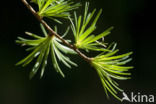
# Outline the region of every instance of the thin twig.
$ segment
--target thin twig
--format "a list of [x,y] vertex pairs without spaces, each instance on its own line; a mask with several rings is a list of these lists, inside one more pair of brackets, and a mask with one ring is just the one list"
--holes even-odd
[[86,56],[86,55],[79,51],[81,50],[77,49],[74,45],[72,45],[65,40],[59,35],[45,22],[37,13],[31,6],[30,4],[29,6],[29,4],[26,0],[22,0],[22,1],[24,4],[31,12],[36,18],[39,22],[43,24],[50,33],[49,35],[52,36],[53,36],[53,35],[59,39],[65,44],[76,52],[77,52],[77,54],[85,60],[85,61],[90,62],[91,60],[92,59]]

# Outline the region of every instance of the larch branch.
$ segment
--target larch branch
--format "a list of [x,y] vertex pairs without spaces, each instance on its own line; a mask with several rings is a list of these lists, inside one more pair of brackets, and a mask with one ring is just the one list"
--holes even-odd
[[76,47],[65,40],[58,34],[44,21],[37,13],[32,7],[30,4],[29,6],[29,4],[26,0],[22,0],[22,1],[24,4],[31,12],[36,18],[39,22],[43,24],[45,27],[50,33],[49,35],[52,36],[53,36],[53,35],[59,39],[66,45],[72,49],[76,52],[78,52],[76,53],[86,61],[89,62],[91,61],[91,58],[88,57],[84,54],[77,48]]

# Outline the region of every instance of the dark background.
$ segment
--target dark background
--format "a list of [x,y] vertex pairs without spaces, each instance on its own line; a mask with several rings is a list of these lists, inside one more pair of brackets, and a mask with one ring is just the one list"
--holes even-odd
[[[32,64],[24,68],[15,66],[15,63],[21,59],[28,54],[25,50],[15,43],[17,36],[25,36],[24,31],[30,31],[36,33],[41,33],[38,22],[26,8],[20,0],[11,0],[7,1],[1,2],[1,12],[0,45],[0,104],[119,104],[121,103],[111,96],[110,100],[107,99],[101,83],[97,74],[96,71],[80,58],[75,56],[73,59],[78,63],[79,63],[79,67],[69,70],[66,68],[62,68],[65,73],[66,77],[65,79],[55,72],[51,64],[49,64],[42,79],[39,79],[39,75],[35,76],[31,81],[28,77],[32,66]],[[111,35],[106,38],[107,43],[108,42],[116,41],[118,44],[117,48],[119,48],[121,54],[127,52],[132,51],[135,53],[132,55],[133,61],[128,65],[133,65],[135,68],[131,70],[132,74],[132,79],[125,81],[120,81],[120,87],[124,89],[127,94],[131,92],[144,94],[148,95],[156,93],[156,86],[155,82],[156,78],[156,67],[155,69],[156,63],[156,51],[155,44],[156,46],[155,31],[155,4],[150,0],[89,0],[91,5],[90,10],[94,8],[98,9],[103,8],[103,13],[98,24],[98,28],[97,32],[101,32],[105,29],[111,26],[115,27]],[[59,25],[61,32],[65,29],[66,25]],[[78,10],[80,14],[83,9],[82,7]],[[86,1],[82,0],[83,5]]]

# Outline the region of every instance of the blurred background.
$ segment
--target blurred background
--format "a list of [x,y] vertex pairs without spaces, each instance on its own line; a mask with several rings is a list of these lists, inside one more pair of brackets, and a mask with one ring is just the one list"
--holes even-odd
[[[108,100],[105,95],[102,85],[98,76],[95,70],[80,58],[77,56],[72,56],[73,60],[79,64],[79,67],[74,68],[70,70],[62,65],[62,68],[67,78],[63,78],[58,74],[56,73],[51,64],[48,64],[43,78],[41,80],[38,73],[31,81],[28,77],[33,64],[31,64],[24,68],[15,66],[15,62],[16,63],[28,54],[28,52],[26,52],[24,47],[21,47],[15,43],[17,36],[25,36],[24,32],[29,31],[37,34],[41,34],[40,28],[38,22],[27,9],[20,0],[11,0],[7,1],[1,2],[1,17],[0,40],[0,104],[119,104],[121,103],[110,95],[110,99]],[[131,92],[144,94],[149,95],[154,95],[156,92],[156,82],[155,84],[156,76],[156,67],[155,69],[156,61],[156,51],[155,44],[156,46],[155,31],[155,6],[152,0],[88,0],[90,3],[90,12],[94,8],[100,9],[101,8],[103,9],[103,13],[97,25],[98,26],[97,33],[99,33],[111,26],[114,26],[115,28],[110,35],[105,38],[106,42],[117,42],[118,44],[117,48],[121,49],[120,50],[120,54],[132,51],[135,53],[132,55],[133,61],[127,65],[133,65],[134,69],[131,70],[132,74],[132,79],[125,81],[119,81],[120,87],[124,89],[127,94]],[[68,23],[62,25],[58,25],[60,28],[60,34],[64,32]],[[78,10],[78,14],[82,12],[84,8],[85,0],[81,0],[83,6]],[[55,22],[49,24],[54,27]],[[72,39],[72,34],[67,37]],[[74,1],[79,2],[78,0]]]

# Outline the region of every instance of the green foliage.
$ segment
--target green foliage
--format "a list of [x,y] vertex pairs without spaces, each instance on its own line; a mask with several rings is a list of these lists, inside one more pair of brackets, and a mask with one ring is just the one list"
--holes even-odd
[[32,2],[37,3],[39,8],[38,14],[42,17],[46,17],[55,21],[59,23],[60,23],[62,22],[55,18],[68,18],[66,17],[70,16],[69,10],[70,11],[79,7],[80,5],[80,3],[74,4],[72,3],[74,2],[62,0],[32,0]]
[[[98,40],[105,37],[106,35],[110,34],[110,31],[114,28],[112,27],[111,27],[106,30],[100,34],[96,35],[97,36],[93,35],[93,33],[96,29],[96,24],[102,12],[102,8],[95,17],[94,19],[93,19],[95,13],[96,11],[96,9],[95,9],[90,13],[88,13],[89,3],[86,3],[85,10],[83,18],[81,17],[83,16],[80,16],[77,18],[76,12],[74,13],[75,17],[75,25],[71,19],[70,20],[72,25],[71,26],[74,36],[75,40],[75,45],[77,48],[84,49],[88,51],[88,50],[99,51],[110,51],[106,49],[105,48],[105,43],[103,42],[99,42]],[[91,24],[90,22],[92,19],[94,20],[93,21]],[[88,25],[88,29],[87,27]],[[92,25],[89,25],[90,24]]]
[[[93,66],[96,70],[100,78],[107,96],[108,98],[108,92],[113,95],[113,96],[119,100],[122,100],[118,96],[118,91],[122,91],[124,90],[120,89],[118,84],[115,80],[123,80],[130,79],[130,78],[131,73],[127,72],[134,67],[129,66],[124,65],[132,59],[128,57],[133,53],[131,52],[120,55],[115,55],[119,50],[114,48],[116,48],[116,44],[112,43],[107,47],[105,42],[104,41],[104,37],[110,34],[113,27],[110,27],[100,34],[94,35],[94,33],[96,29],[96,25],[102,12],[102,8],[95,16],[96,9],[89,13],[89,4],[88,2],[86,3],[83,18],[80,14],[80,16],[77,16],[76,12],[74,12],[74,17],[75,21],[73,23],[73,21],[70,17],[70,11],[71,11],[79,7],[80,5],[79,3],[75,4],[72,3],[74,2],[63,0],[32,0],[30,1],[36,4],[37,4],[39,9],[37,13],[38,13],[37,17],[39,16],[42,18],[37,18],[41,22],[42,20],[44,25],[40,25],[44,35],[43,37],[32,33],[26,32],[27,35],[32,36],[30,37],[34,39],[27,39],[20,37],[19,36],[17,41],[15,42],[24,46],[28,46],[30,47],[25,50],[28,51],[32,51],[30,54],[16,64],[17,65],[22,65],[23,67],[27,65],[36,59],[36,62],[30,73],[30,78],[32,78],[38,71],[41,67],[40,77],[42,77],[44,73],[47,63],[49,55],[51,56],[52,63],[56,71],[62,75],[63,77],[65,76],[60,67],[58,61],[62,62],[66,67],[71,68],[73,68],[70,66],[77,66],[77,64],[70,60],[70,58],[65,54],[76,54],[76,52],[83,58]],[[64,33],[62,37],[57,34],[52,35],[47,33],[44,27],[49,25],[41,19],[45,17],[49,18],[59,23],[62,23],[56,18],[69,18],[71,23],[71,28],[74,35],[75,42],[74,45],[66,42],[70,42],[70,40],[65,40],[64,38],[68,33],[69,29],[68,27],[65,33]],[[97,55],[96,57],[90,58],[86,56],[77,49],[83,49],[89,52],[90,51],[97,51],[101,53],[102,54]],[[31,12],[35,12],[31,10],[29,7],[31,6],[27,5]],[[55,27],[55,32],[57,33],[57,27]],[[51,31],[50,27],[46,28],[50,31]],[[60,38],[59,39],[55,37],[55,35]],[[63,45],[63,43],[67,45],[67,46]],[[70,48],[66,47],[69,46]]]
[[[122,100],[117,96],[117,92],[116,89],[119,91],[124,91],[118,87],[118,84],[112,79],[121,80],[125,80],[130,78],[130,73],[127,72],[128,70],[134,68],[132,67],[127,67],[122,65],[124,65],[132,59],[127,57],[133,53],[131,52],[126,54],[114,56],[118,51],[119,50],[115,50],[116,44],[113,43],[108,46],[110,47],[106,47],[105,43],[103,41],[101,42],[100,40],[103,40],[104,37],[111,33],[112,27],[109,28],[100,34],[96,35],[93,35],[93,33],[96,29],[96,24],[102,12],[102,10],[100,10],[95,16],[96,9],[95,9],[90,13],[88,13],[89,3],[86,3],[85,10],[83,18],[82,18],[81,14],[78,18],[75,11],[74,16],[75,22],[74,24],[71,18],[69,18],[71,22],[71,28],[74,35],[75,43],[76,48],[85,49],[86,51],[90,50],[92,51],[96,51],[103,52],[91,60],[91,64],[96,70],[101,80],[107,96],[108,98],[108,92],[110,92],[113,96],[119,100]],[[110,48],[113,46],[113,47],[111,50]],[[94,16],[94,20],[93,18]]]
[[133,68],[134,67],[122,66],[124,65],[128,62],[131,61],[131,58],[128,57],[133,53],[131,52],[125,54],[113,56],[119,51],[117,50],[112,50],[112,52],[104,52],[100,54],[94,58],[93,57],[91,65],[96,69],[96,70],[100,78],[104,88],[105,92],[108,98],[108,92],[110,92],[113,96],[119,100],[121,100],[117,95],[118,92],[116,90],[120,91],[124,91],[118,87],[118,85],[113,79],[119,80],[123,80],[130,79],[130,77],[131,73],[127,72],[128,70]]
[[36,3],[37,5],[37,0],[31,0],[32,3]]
[[[32,33],[27,32],[25,33],[35,39],[25,39],[20,37],[19,36],[17,41],[16,39],[16,43],[21,44],[24,46],[29,46],[31,47],[25,50],[30,51],[32,51],[29,55],[17,63],[16,65],[21,65],[21,63],[23,67],[29,64],[32,60],[37,58],[36,62],[31,72],[30,73],[30,78],[31,78],[36,74],[40,67],[41,67],[41,70],[40,77],[42,77],[44,73],[48,58],[48,57],[51,52],[51,55],[52,63],[57,72],[59,72],[64,78],[64,75],[62,71],[59,66],[58,61],[57,63],[57,58],[65,65],[69,68],[71,68],[71,65],[77,66],[78,65],[73,62],[65,55],[63,54],[76,54],[73,50],[61,44],[60,40],[59,40],[53,36],[49,36],[42,25],[41,26],[42,30],[45,36],[43,37],[37,35]],[[65,32],[66,33],[69,31]]]

